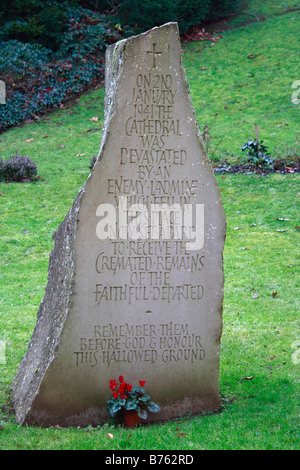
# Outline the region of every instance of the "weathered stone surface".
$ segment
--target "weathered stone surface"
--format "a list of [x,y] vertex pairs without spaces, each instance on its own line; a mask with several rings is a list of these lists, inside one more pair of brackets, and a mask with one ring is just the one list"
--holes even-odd
[[[161,407],[161,413],[150,416],[152,421],[174,418],[181,414],[217,409],[219,405],[219,390],[218,386],[220,341],[222,328],[223,266],[222,256],[225,237],[226,223],[220,195],[211,166],[200,137],[182,64],[177,24],[171,23],[123,41],[107,49],[105,115],[99,157],[88,179],[76,198],[66,218],[54,235],[55,246],[50,256],[48,282],[44,299],[39,310],[35,331],[12,386],[14,404],[18,423],[45,425],[92,425],[107,420],[106,400],[110,398],[109,381],[123,375],[128,382],[137,384],[140,379],[146,380],[146,390]],[[196,226],[196,233],[192,235],[187,225]],[[193,223],[188,223],[189,209],[193,215]]]

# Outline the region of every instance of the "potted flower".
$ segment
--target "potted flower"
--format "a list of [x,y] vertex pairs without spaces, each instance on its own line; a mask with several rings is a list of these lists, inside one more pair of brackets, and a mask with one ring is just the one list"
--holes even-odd
[[133,426],[141,423],[141,419],[147,419],[148,415],[148,412],[155,413],[160,411],[159,405],[151,401],[150,397],[144,390],[145,381],[141,380],[139,381],[140,387],[134,387],[125,381],[123,376],[119,376],[119,383],[114,380],[110,380],[109,388],[112,390],[113,394],[111,398],[107,402],[108,411],[113,418],[121,411],[124,422],[126,426]]

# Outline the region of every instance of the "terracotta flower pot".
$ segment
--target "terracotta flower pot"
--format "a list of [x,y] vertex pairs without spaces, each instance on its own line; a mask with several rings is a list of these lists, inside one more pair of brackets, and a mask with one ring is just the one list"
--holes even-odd
[[123,417],[125,426],[128,427],[133,427],[138,425],[141,423],[141,419],[138,415],[138,412],[135,410],[124,410],[123,413]]

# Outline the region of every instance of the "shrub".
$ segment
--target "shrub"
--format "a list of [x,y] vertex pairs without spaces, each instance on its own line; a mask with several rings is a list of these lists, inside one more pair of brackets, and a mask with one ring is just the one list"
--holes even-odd
[[1,10],[2,8],[1,22],[4,26],[1,33],[3,39],[7,40],[14,39],[25,43],[30,42],[38,43],[45,46],[51,45],[52,50],[58,50],[63,33],[66,29],[66,11],[69,6],[78,4],[78,1],[74,0],[57,1],[53,0],[16,0],[12,3],[11,0],[1,0]]
[[77,8],[76,10],[68,8],[66,13],[67,23],[67,30],[62,39],[58,53],[59,56],[73,58],[77,60],[77,61],[87,57],[104,51],[106,45],[115,39],[115,34],[110,26],[110,22],[107,17],[83,8]]
[[98,85],[104,79],[104,55],[106,45],[119,39],[120,35],[118,31],[112,28],[107,17],[82,8],[73,9],[68,7],[65,12],[66,22],[66,31],[56,52],[39,44],[22,43],[16,40],[12,40],[0,43],[2,51],[0,62],[1,79],[6,83],[6,104],[0,107],[0,127],[1,131],[43,112],[50,110],[92,86]]
[[139,0],[124,0],[119,3],[118,15],[120,15],[121,24],[128,24],[134,28],[135,32],[141,32],[151,28],[165,23],[171,21],[176,21],[177,17],[176,6],[176,2],[171,0],[164,0],[160,1],[156,0],[143,0],[142,2]]
[[1,49],[0,64],[0,73],[2,78],[8,71],[13,74],[15,79],[18,80],[26,75],[31,76],[33,69],[40,68],[49,61],[52,53],[52,51],[38,44],[23,43],[16,40],[9,40],[0,44]]
[[204,21],[209,21],[218,19],[237,11],[240,7],[243,0],[235,0],[231,1],[227,0],[168,0],[159,1],[145,0],[141,1],[137,0],[120,0],[117,12],[120,18],[121,24],[128,24],[133,27],[136,32],[141,32],[170,21],[177,21],[181,33],[186,32],[191,26],[200,24]]
[[210,4],[209,19],[209,20],[213,21],[227,16],[238,11],[241,7],[242,4],[244,3],[243,0],[211,0]]
[[0,181],[13,182],[21,182],[25,180],[32,180],[36,179],[37,175],[37,167],[35,163],[31,161],[29,157],[21,155],[16,152],[16,156],[10,156],[8,160],[4,161],[0,158]]
[[192,26],[201,23],[209,16],[211,0],[191,0],[187,1],[181,0],[177,0],[177,19],[180,28],[180,32],[182,33],[188,30]]
[[258,142],[257,140],[250,140],[242,146],[242,151],[247,150],[248,159],[248,163],[256,169],[269,169],[273,168],[273,161],[270,157],[270,154],[268,153],[268,149],[266,145],[264,145],[263,141]]
[[[65,0],[61,2],[54,0],[17,0],[12,4],[11,0],[2,0],[0,16],[0,69],[1,80],[6,84],[6,104],[0,106],[0,132],[23,121],[33,118],[37,115],[51,110],[89,88],[100,85],[104,78],[104,57],[106,46],[130,34],[138,33],[169,21],[178,21],[181,33],[185,31],[192,25],[223,15],[236,9],[242,0],[227,1],[215,0],[142,0],[103,0],[99,1],[89,0]],[[77,5],[81,4],[103,11],[112,13],[105,15]]]

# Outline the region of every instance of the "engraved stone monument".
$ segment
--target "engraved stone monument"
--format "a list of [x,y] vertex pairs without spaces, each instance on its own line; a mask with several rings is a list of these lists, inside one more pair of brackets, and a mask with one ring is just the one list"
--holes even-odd
[[150,420],[167,420],[189,412],[195,413],[219,408],[219,357],[222,326],[223,278],[222,258],[226,225],[219,189],[200,137],[183,68],[177,23],[168,24],[119,42],[107,48],[105,114],[101,144],[98,159],[84,186],[79,192],[68,214],[54,235],[55,244],[50,257],[48,279],[45,295],[39,309],[35,330],[12,387],[17,422],[41,425],[82,426],[103,423],[109,418],[105,402],[110,398],[109,381],[124,375],[127,381],[137,385],[140,379],[145,380],[147,393],[162,407],[160,413],[148,416]]

